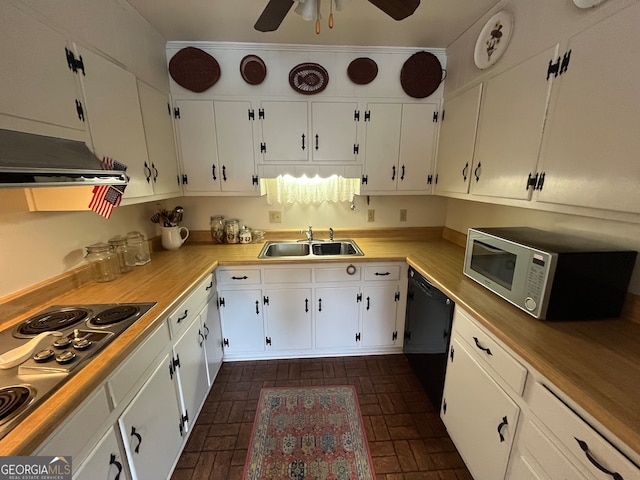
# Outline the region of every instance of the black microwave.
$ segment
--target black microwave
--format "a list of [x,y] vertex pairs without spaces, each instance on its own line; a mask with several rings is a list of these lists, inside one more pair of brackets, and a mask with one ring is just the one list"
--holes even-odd
[[525,227],[507,227],[503,228],[471,228],[468,232],[464,265],[464,274],[536,318],[551,320],[570,320],[618,317],[622,309],[637,255],[636,251],[624,250],[579,237]]

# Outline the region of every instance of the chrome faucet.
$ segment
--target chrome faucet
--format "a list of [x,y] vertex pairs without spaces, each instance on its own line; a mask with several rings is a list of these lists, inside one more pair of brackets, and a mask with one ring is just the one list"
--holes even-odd
[[311,224],[308,229],[309,230],[301,230],[301,233],[305,233],[306,236],[308,241],[313,241],[313,232]]
[[330,241],[333,241],[334,237],[334,231],[332,227],[330,227],[329,230],[329,237]]

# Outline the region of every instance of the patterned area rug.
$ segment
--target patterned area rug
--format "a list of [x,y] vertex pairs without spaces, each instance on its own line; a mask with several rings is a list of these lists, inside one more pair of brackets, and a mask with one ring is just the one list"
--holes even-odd
[[247,480],[373,480],[375,476],[354,386],[331,386],[333,387],[262,388],[243,476]]

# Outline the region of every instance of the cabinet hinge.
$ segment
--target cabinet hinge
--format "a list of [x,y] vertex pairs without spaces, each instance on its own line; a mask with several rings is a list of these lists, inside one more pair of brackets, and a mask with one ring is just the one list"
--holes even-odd
[[446,414],[447,406],[447,405],[446,401],[443,401],[443,413]]
[[185,415],[182,415],[180,418],[179,423],[179,427],[180,435],[183,436],[184,436],[185,430],[185,426],[188,421],[188,412],[185,412]]
[[432,121],[435,123],[439,122],[438,121],[438,112],[434,112],[433,115]]
[[392,339],[393,341],[397,340],[398,335],[397,332],[398,331],[394,331],[392,335]]
[[269,297],[267,296],[263,296],[263,304],[265,305],[269,305]]
[[445,118],[445,111],[443,108],[441,115],[440,121],[443,122],[444,122]]
[[362,179],[361,182],[364,186],[364,184],[368,184],[368,175],[362,175]]
[[356,333],[355,338],[356,341],[360,341],[361,339],[361,335],[360,333]]
[[224,338],[222,344],[223,342],[223,347],[229,347],[229,340],[226,338]]
[[453,345],[450,349],[450,360],[453,361],[454,357],[454,350]]
[[260,108],[258,114],[258,118],[261,120],[265,119],[265,112],[263,108]]
[[359,110],[355,110],[354,113],[354,121],[359,121],[360,119],[360,114]]
[[548,81],[551,75],[555,77],[562,74],[567,71],[570,60],[571,50],[567,50],[561,58],[559,56],[557,60],[554,64],[552,59],[549,62],[546,78]]
[[266,345],[270,346],[272,344],[271,341],[271,337],[265,337],[265,341]]
[[248,120],[252,121],[253,120],[255,119],[255,114],[253,109],[248,109]]
[[262,142],[261,144],[260,142],[260,153],[265,153],[266,151],[266,143]]
[[430,185],[433,183],[433,175],[429,174],[427,180],[427,184]]
[[259,183],[259,177],[256,175],[252,175],[252,185],[258,185]]
[[179,107],[174,107],[173,115],[175,119],[180,119],[181,117],[181,112]]
[[353,153],[355,154],[359,154],[359,144],[354,144],[354,146]]
[[435,181],[436,186],[438,183],[438,174],[436,174]]
[[535,187],[536,190],[542,190],[544,184],[545,178],[545,172],[542,172],[539,176],[538,181]]
[[371,112],[369,111],[365,111],[364,116],[364,121],[366,122],[371,120]]
[[84,122],[85,120],[83,108],[82,103],[78,100],[77,99],[75,100],[76,110],[77,114],[79,119]]
[[169,366],[169,368],[170,378],[173,379],[173,376],[176,371],[177,370],[175,369],[180,367],[180,362],[178,354],[174,360],[174,358],[170,359]]
[[184,185],[188,184],[188,178],[187,174],[183,174],[182,177],[182,184]]
[[411,332],[409,331],[405,331],[404,334],[404,339],[406,340],[410,340],[411,338]]
[[65,47],[65,51],[67,62],[69,69],[76,73],[81,69],[84,77],[85,75],[85,69],[83,61],[82,56],[76,58],[74,53]]
[[532,188],[535,190],[538,180],[538,176],[537,172],[533,177],[531,173],[530,173],[529,172],[526,186],[526,190],[530,189],[528,188]]
[[223,297],[219,297],[218,302],[218,306],[220,307],[224,307],[225,305],[225,299]]
[[356,302],[361,302],[363,298],[361,293],[358,293],[356,296]]
[[400,292],[396,292],[394,296],[395,301],[399,301],[400,299]]
[[167,103],[168,115],[170,116],[172,115],[171,106],[167,101]]

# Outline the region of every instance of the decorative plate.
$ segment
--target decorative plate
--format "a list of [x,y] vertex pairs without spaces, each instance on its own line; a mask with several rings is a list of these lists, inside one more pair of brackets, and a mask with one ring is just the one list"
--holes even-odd
[[179,85],[193,92],[200,93],[213,86],[218,80],[220,76],[220,68],[218,63],[212,56],[200,49],[193,47],[186,47],[176,53],[169,62],[169,72],[173,80]]
[[511,37],[513,26],[513,21],[511,15],[505,11],[500,11],[490,18],[483,28],[476,43],[474,54],[474,61],[476,66],[480,69],[484,69],[496,63],[504,53],[509,43]]
[[309,95],[318,93],[322,91],[327,87],[329,80],[328,72],[320,65],[315,63],[303,63],[294,67],[289,74],[289,83],[294,90],[299,93]]
[[240,72],[242,77],[248,84],[257,85],[263,82],[266,76],[267,70],[264,61],[256,55],[247,55],[240,61]]
[[400,80],[403,91],[408,95],[414,98],[424,98],[432,94],[438,87],[443,79],[443,71],[440,63],[436,56],[431,53],[424,51],[414,53],[405,61],[401,70]]
[[347,74],[351,81],[356,84],[363,85],[370,83],[376,78],[378,71],[378,67],[375,61],[366,57],[361,57],[353,60],[349,65],[347,69]]

